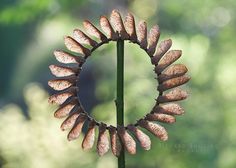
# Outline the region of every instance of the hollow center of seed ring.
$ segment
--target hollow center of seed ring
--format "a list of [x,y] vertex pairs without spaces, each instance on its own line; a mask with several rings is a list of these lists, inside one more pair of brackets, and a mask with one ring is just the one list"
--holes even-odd
[[[92,55],[95,51],[97,49],[102,46],[102,45],[107,44],[111,42],[116,42],[120,39],[115,40],[109,39],[106,40],[108,41],[104,41],[99,43],[94,47],[91,50],[91,54],[89,56],[85,57],[85,61],[78,66],[81,68],[81,71],[83,70],[83,67],[89,57],[93,56]],[[92,115],[91,117],[91,113],[89,114],[84,108],[80,100],[79,95],[77,92],[77,96],[81,107],[86,115],[87,115],[88,119],[88,120],[92,121],[93,120],[96,124],[98,126],[102,123],[104,122],[97,121]],[[145,51],[145,55],[146,53],[148,56],[147,50],[146,48],[142,48],[138,42],[133,42],[127,39],[128,40],[124,40],[124,42],[130,42],[130,43],[138,45],[141,49]],[[139,120],[144,118],[146,117],[144,113],[144,115],[143,118],[139,118],[135,123],[133,123],[134,126],[138,126],[138,122]],[[78,86],[79,84],[79,80],[76,84],[78,88],[80,86]],[[162,92],[159,92],[159,95],[162,95]],[[117,130],[116,126],[110,125],[112,126],[116,128]],[[107,125],[107,130],[109,126],[109,125]],[[125,126],[125,129],[127,129],[127,126]],[[78,76],[79,76],[81,72],[78,74]]]

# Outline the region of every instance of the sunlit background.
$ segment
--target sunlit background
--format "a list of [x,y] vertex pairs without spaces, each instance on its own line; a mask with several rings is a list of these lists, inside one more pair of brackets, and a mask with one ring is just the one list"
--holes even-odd
[[[124,15],[128,11],[132,12],[137,20],[146,20],[149,28],[157,23],[161,29],[161,40],[172,37],[173,43],[173,49],[183,49],[183,56],[179,61],[189,66],[189,73],[192,79],[185,87],[190,94],[190,98],[181,104],[186,110],[185,115],[177,118],[177,123],[170,125],[165,125],[169,133],[169,140],[163,143],[151,135],[152,147],[150,151],[144,151],[139,147],[135,156],[126,155],[127,168],[213,168],[236,168],[236,124],[235,120],[236,80],[236,49],[235,45],[236,37],[235,29],[236,25],[235,14],[236,0],[222,0],[192,1],[180,0],[176,1],[168,0],[163,1],[151,0],[70,0],[0,0],[0,32],[1,37],[0,56],[0,168],[102,168],[107,167],[116,168],[116,158],[109,152],[103,157],[99,158],[94,147],[92,151],[86,152],[82,151],[81,146],[82,135],[78,140],[69,143],[66,139],[66,132],[61,132],[59,128],[61,121],[52,117],[56,107],[48,104],[47,100],[52,91],[47,85],[47,81],[53,76],[49,73],[48,66],[57,62],[52,54],[54,49],[65,49],[63,42],[63,35],[71,35],[74,28],[82,28],[82,19],[89,19],[98,26],[99,15],[109,15],[113,8],[119,9]],[[79,84],[81,88],[79,93],[86,110],[98,120],[111,124],[115,124],[115,106],[116,52],[115,43],[111,43],[96,50],[86,64]],[[125,48],[125,123],[133,122],[149,112],[157,95],[155,75],[152,70],[149,58],[138,46],[126,43]]]

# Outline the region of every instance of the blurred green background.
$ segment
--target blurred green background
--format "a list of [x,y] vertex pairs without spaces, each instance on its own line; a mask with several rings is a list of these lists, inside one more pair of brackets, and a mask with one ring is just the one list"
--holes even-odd
[[[103,157],[99,158],[94,150],[84,153],[81,148],[82,135],[78,140],[71,142],[66,141],[66,132],[61,132],[59,128],[61,121],[52,117],[56,107],[48,104],[48,94],[53,92],[47,85],[47,81],[52,78],[47,66],[57,62],[52,55],[54,49],[65,49],[63,42],[63,35],[71,35],[74,28],[81,28],[83,19],[89,19],[98,26],[99,15],[109,15],[113,8],[120,9],[124,15],[128,10],[132,12],[137,20],[146,19],[149,28],[156,23],[161,27],[161,40],[171,37],[173,41],[173,49],[183,49],[183,56],[179,61],[189,66],[189,73],[192,79],[185,87],[190,93],[190,98],[181,104],[186,110],[185,115],[177,118],[177,123],[170,125],[165,125],[169,133],[169,140],[163,143],[151,135],[152,149],[147,152],[139,148],[135,156],[126,155],[127,168],[204,168],[208,167],[221,168],[236,168],[236,124],[235,120],[236,80],[236,61],[235,32],[236,22],[235,18],[236,0],[223,0],[191,1],[183,0],[175,1],[167,0],[163,1],[151,0],[70,0],[0,0],[0,26],[1,42],[0,49],[1,53],[0,70],[1,79],[0,86],[0,168],[7,168],[93,168],[116,167],[116,159],[110,152]],[[116,70],[116,50],[114,42],[100,48],[94,52],[92,57],[86,64],[79,83],[81,100],[88,111],[97,119],[115,125],[115,103],[114,105]],[[150,61],[147,56],[138,46],[126,43],[125,48],[125,123],[133,122],[150,110],[158,93],[156,91],[156,82]]]

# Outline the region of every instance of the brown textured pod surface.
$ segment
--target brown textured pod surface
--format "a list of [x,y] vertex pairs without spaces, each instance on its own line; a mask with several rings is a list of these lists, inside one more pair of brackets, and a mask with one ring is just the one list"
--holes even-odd
[[140,42],[140,47],[144,49],[148,48],[147,47],[147,25],[145,21],[140,21],[137,28],[137,37],[139,44]]
[[150,57],[151,56],[155,53],[157,43],[159,39],[160,35],[159,26],[155,25],[156,26],[152,27],[149,33],[148,38],[148,49],[147,51]]
[[116,32],[115,34],[115,32],[111,25],[109,21],[105,16],[101,16],[100,19],[100,25],[102,29],[110,39],[114,40],[118,39],[118,36]]
[[144,150],[149,150],[151,147],[151,141],[149,137],[150,136],[148,136],[142,131],[133,125],[131,124],[127,126],[128,130],[133,133],[139,142],[141,146]]
[[131,13],[127,13],[129,14],[126,16],[125,22],[125,26],[126,30],[129,35],[130,39],[132,42],[136,42],[137,40],[137,38],[135,26],[135,21],[133,15]]
[[66,64],[75,63],[79,64],[84,62],[85,61],[83,57],[79,56],[76,56],[64,51],[60,50],[55,50],[54,53],[55,58],[60,62]]
[[95,134],[96,124],[94,120],[90,121],[89,120],[89,124],[88,128],[87,133],[86,133],[82,143],[82,148],[85,150],[91,149],[93,147],[95,140]]
[[142,119],[138,121],[138,124],[142,127],[146,129],[161,140],[164,141],[166,141],[168,138],[168,136],[167,132],[164,127],[163,127],[158,124],[151,122],[150,122],[146,120]]
[[182,115],[184,113],[184,109],[178,104],[174,103],[167,103],[169,104],[159,105],[154,106],[154,107],[152,111],[154,113],[161,113],[173,115]]
[[136,143],[129,133],[126,131],[124,127],[120,126],[118,126],[118,133],[123,145],[124,145],[124,146],[128,153],[132,154],[136,154]]
[[72,75],[76,74],[79,70],[78,68],[74,68],[63,66],[54,65],[50,65],[49,67],[51,71],[51,73],[57,77],[63,77]]
[[106,133],[106,124],[102,123],[101,123],[99,127],[99,132],[97,144],[97,151],[99,156],[103,156],[104,154],[108,152],[109,148],[109,142],[108,137]]
[[68,88],[73,85],[75,85],[77,78],[75,75],[71,75],[71,76],[61,78],[53,79],[48,81],[48,85],[55,90],[60,91]]
[[190,77],[186,76],[181,76],[179,77],[178,77],[171,79],[168,80],[159,85],[158,88],[159,91],[163,91],[179,86],[184,84],[190,80]]
[[188,95],[187,92],[178,88],[175,88],[175,89],[161,96],[158,96],[157,101],[160,103],[170,102],[175,101],[179,101],[187,98]]
[[62,131],[72,128],[76,120],[80,114],[75,112],[74,113],[70,115],[65,119],[61,125],[61,130],[64,130]]
[[98,44],[95,40],[93,40],[83,32],[81,30],[77,29],[76,28],[73,32],[73,36],[76,41],[82,44],[86,44],[94,47],[95,46]]
[[176,120],[174,116],[166,114],[156,113],[152,113],[154,114],[147,114],[145,118],[146,119],[149,121],[159,121],[165,123],[174,123]]
[[110,128],[108,128],[110,136],[111,148],[113,154],[118,157],[119,155],[120,157],[120,153],[122,149],[122,146],[119,138],[115,127],[111,126],[108,127]]

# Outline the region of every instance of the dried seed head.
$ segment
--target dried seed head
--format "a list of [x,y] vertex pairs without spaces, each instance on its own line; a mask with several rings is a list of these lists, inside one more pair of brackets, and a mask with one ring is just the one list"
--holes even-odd
[[73,75],[75,75],[79,70],[78,68],[74,68],[62,66],[54,65],[50,65],[49,67],[52,74],[57,77],[63,77]]
[[158,86],[158,90],[160,91],[164,91],[170,89],[184,84],[190,80],[190,77],[186,76],[181,76],[179,77],[178,77],[171,79],[168,80],[163,82],[163,83]]
[[78,113],[74,113],[70,115],[63,121],[63,123],[61,125],[61,130],[64,131],[68,129],[71,129],[75,123],[76,120],[80,114]]
[[54,117],[58,118],[62,118],[68,115],[74,108],[78,103],[78,101],[76,97],[73,97],[72,99],[67,102],[63,103],[56,111],[55,110]]
[[167,103],[169,104],[159,105],[154,106],[154,107],[152,111],[154,113],[161,113],[173,115],[182,115],[184,113],[184,109],[178,104],[174,103]]
[[66,64],[73,63],[77,63],[79,64],[84,62],[85,60],[83,57],[79,56],[77,56],[73,55],[61,50],[55,50],[54,53],[54,55],[59,62]]
[[149,137],[149,136],[146,135],[146,134],[136,127],[133,125],[131,124],[127,126],[128,130],[133,133],[139,142],[141,146],[144,150],[149,150],[151,147],[151,141]]
[[89,21],[87,20],[86,19],[83,23],[84,27],[89,35],[93,36],[101,40],[102,41],[107,41],[107,37],[99,30]]
[[137,38],[141,48],[146,50],[147,48],[147,25],[145,21],[140,21],[137,28]]
[[159,27],[160,26],[156,25],[155,26],[151,28],[148,36],[148,47],[147,54],[148,52],[149,56],[153,56],[154,52],[155,54],[156,46],[160,36],[160,32]]
[[109,142],[106,132],[106,124],[102,123],[101,123],[99,127],[99,132],[97,144],[97,151],[99,156],[103,156],[104,154],[108,152],[109,148]]
[[74,125],[70,132],[69,133],[67,137],[68,140],[70,141],[78,138],[82,130],[82,128],[84,124],[87,119],[87,115],[82,113],[80,113],[76,120]]
[[164,103],[169,102],[182,100],[187,98],[188,95],[187,92],[182,90],[178,88],[175,89],[164,95],[160,96],[158,96],[157,101],[157,102],[162,103]]
[[89,56],[91,53],[91,51],[83,46],[71,37],[69,36],[65,36],[64,39],[65,44],[68,50],[70,50],[70,51],[82,54],[86,56]]
[[146,114],[148,115],[144,118],[147,119],[149,121],[159,121],[165,123],[174,123],[176,121],[174,116],[166,114],[156,113],[152,113],[154,114]]
[[118,134],[121,139],[122,142],[124,146],[128,153],[132,154],[136,154],[136,142],[134,140],[125,129],[123,126],[118,126]]
[[118,35],[113,29],[109,21],[105,16],[101,16],[100,19],[100,25],[102,29],[106,34],[108,37],[109,38],[113,40],[117,40],[119,36]]
[[158,47],[157,47],[155,55],[151,58],[151,60],[152,64],[157,65],[159,61],[166,52],[170,49],[172,45],[172,40],[170,39],[166,39],[168,40],[161,41]]
[[129,14],[127,15],[124,23],[125,27],[126,30],[129,35],[131,41],[133,42],[137,42],[137,38],[135,26],[135,21],[134,17],[131,13],[127,13]]
[[122,40],[129,39],[129,36],[125,29],[125,27],[124,27],[122,19],[120,14],[117,10],[113,10],[110,17],[110,21],[115,31],[118,32]]
[[113,154],[118,157],[119,155],[120,157],[120,153],[122,149],[122,144],[121,146],[120,140],[117,133],[116,128],[112,126],[109,126],[108,131],[109,129],[110,139],[111,146],[112,152]]
[[89,121],[89,123],[88,130],[83,140],[82,144],[82,148],[85,150],[91,149],[92,148],[95,141],[95,134],[96,122],[93,120]]
[[81,44],[86,44],[91,46],[94,47],[98,44],[95,40],[92,39],[80,30],[79,29],[75,29],[73,32],[73,37],[74,35],[75,40]]
[[158,80],[160,84],[161,83],[164,81],[177,77],[184,75],[188,70],[185,65],[181,64],[176,64],[174,65],[173,65],[168,68],[158,76]]
[[50,80],[48,81],[48,85],[55,90],[60,91],[68,88],[76,83],[76,79],[77,80],[75,75],[72,75],[72,76],[61,78]]
[[138,121],[138,124],[142,127],[146,129],[152,133],[154,135],[160,139],[160,140],[165,141],[168,139],[168,135],[167,132],[164,127],[163,127],[158,124],[151,122],[150,122],[146,120],[142,119]]

